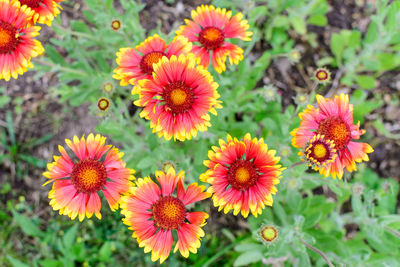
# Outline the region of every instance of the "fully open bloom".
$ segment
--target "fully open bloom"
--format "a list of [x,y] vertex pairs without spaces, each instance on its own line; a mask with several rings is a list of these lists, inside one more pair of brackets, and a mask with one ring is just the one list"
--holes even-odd
[[[359,130],[359,121],[357,125],[353,125],[353,105],[349,104],[349,99],[348,95],[342,94],[339,96],[335,96],[334,99],[327,99],[320,95],[316,96],[319,108],[315,108],[309,105],[304,111],[299,114],[301,121],[300,127],[292,131],[290,135],[294,136],[292,142],[293,147],[303,148],[309,144],[313,144],[319,138],[313,139],[316,135],[324,136],[324,142],[332,141],[335,149],[337,153],[337,157],[330,159],[334,161],[319,166],[315,166],[326,177],[330,175],[334,178],[342,178],[345,166],[349,172],[356,171],[356,162],[369,161],[367,153],[373,152],[372,147],[366,143],[355,142],[352,140],[358,140],[365,130]],[[323,157],[323,152],[327,155],[332,153],[327,146],[326,151],[320,151],[320,156]],[[317,156],[315,153],[314,160]]]
[[73,141],[66,139],[66,143],[73,153],[71,158],[63,146],[59,146],[60,156],[54,156],[54,162],[47,164],[48,171],[42,174],[50,180],[43,185],[54,182],[52,189],[49,193],[50,203],[54,210],[58,210],[61,215],[67,215],[74,220],[78,215],[81,222],[86,217],[90,218],[94,213],[97,218],[101,219],[101,201],[98,193],[102,191],[112,211],[117,210],[122,195],[128,192],[134,178],[134,170],[125,167],[126,163],[122,161],[123,153],[118,151],[118,149],[109,145],[105,145],[106,138],[99,135],[89,134],[86,140],[83,136],[79,141],[78,136],[74,136]]
[[215,7],[211,5],[202,5],[191,11],[191,16],[193,20],[185,19],[186,25],[181,26],[175,34],[184,36],[188,38],[190,42],[198,44],[193,46],[192,51],[198,58],[200,64],[208,69],[210,58],[210,51],[211,53],[213,68],[220,73],[226,70],[225,62],[227,55],[231,65],[240,63],[238,62],[243,59],[243,49],[236,45],[226,41],[231,38],[235,39],[239,39],[250,42],[252,33],[253,32],[247,31],[249,27],[247,20],[242,20],[243,14],[239,13],[232,17],[232,11]]
[[221,108],[221,101],[217,100],[220,96],[217,91],[218,84],[213,79],[209,72],[200,66],[196,66],[193,55],[186,56],[181,54],[178,59],[174,54],[170,59],[163,57],[161,61],[154,65],[153,80],[140,80],[137,86],[133,88],[132,94],[139,94],[139,99],[133,103],[144,108],[140,116],[150,120],[150,125],[154,132],[158,132],[159,137],[163,136],[169,141],[172,137],[181,141],[197,136],[197,131],[204,131],[211,126],[209,112],[216,116],[216,108]]
[[204,161],[204,165],[209,169],[200,176],[200,180],[211,184],[207,192],[213,193],[213,198],[214,206],[219,207],[220,212],[223,208],[225,213],[233,209],[233,214],[236,215],[241,211],[242,216],[247,217],[250,211],[256,218],[262,211],[265,205],[272,206],[273,200],[272,195],[278,191],[275,185],[279,183],[282,171],[285,169],[278,165],[280,158],[275,156],[276,150],[268,150],[268,146],[264,143],[263,139],[252,138],[248,132],[242,141],[227,135],[227,142],[221,139],[219,141],[219,147],[214,146],[208,153],[209,160]]
[[122,48],[116,53],[117,57],[116,61],[119,66],[114,71],[113,79],[121,80],[120,85],[124,86],[129,84],[136,85],[139,80],[146,79],[152,79],[153,68],[153,64],[158,63],[163,56],[169,58],[173,55],[178,56],[182,54],[186,54],[191,51],[192,45],[184,36],[176,37],[167,45],[166,43],[159,35],[155,34],[147,39],[136,47],[136,49],[132,48]]
[[206,187],[197,185],[196,183],[189,185],[185,192],[184,185],[184,172],[182,171],[176,174],[174,167],[170,167],[166,173],[159,171],[155,173],[159,186],[148,177],[137,180],[137,187],[131,187],[131,196],[124,196],[121,205],[121,213],[125,215],[123,222],[133,230],[133,237],[137,239],[140,247],[144,247],[144,253],[152,252],[151,259],[156,262],[159,258],[161,263],[169,256],[173,243],[172,231],[176,231],[178,239],[174,249],[175,253],[178,249],[183,257],[189,257],[189,252],[196,253],[200,245],[200,238],[204,236],[204,232],[201,227],[205,225],[205,221],[208,217],[207,213],[197,211],[193,212],[188,212],[186,206],[195,202],[208,198],[210,194],[204,191]]
[[49,26],[51,26],[53,20],[60,12],[61,6],[57,3],[59,3],[65,0],[18,0],[21,4],[22,5],[26,5],[34,11],[34,15],[32,18],[32,22],[33,24],[37,23],[46,24]]
[[31,9],[25,6],[21,6],[19,2],[14,0],[0,0],[0,80],[4,78],[7,82],[12,77],[17,80],[18,74],[22,75],[28,68],[32,68],[31,58],[42,54],[44,50],[41,44],[38,40],[32,39],[39,34],[40,27],[29,25],[29,21],[32,17],[34,13]]

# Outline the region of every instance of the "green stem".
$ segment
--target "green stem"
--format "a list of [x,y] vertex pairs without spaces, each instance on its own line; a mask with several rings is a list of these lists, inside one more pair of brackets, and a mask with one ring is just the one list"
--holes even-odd
[[64,28],[59,25],[55,24],[54,24],[57,28],[71,35],[78,36],[76,37],[81,37],[89,39],[96,41],[99,41],[99,39],[91,35],[85,33],[79,32],[74,31],[68,28]]
[[206,267],[207,267],[215,261],[221,256],[234,247],[237,243],[244,241],[241,239],[239,239],[229,245],[225,247],[217,253],[201,266]]
[[67,67],[63,67],[59,65],[49,62],[43,61],[39,59],[34,59],[34,62],[45,66],[51,67],[57,69],[61,71],[72,73],[83,76],[87,76],[89,75],[85,72],[72,69]]
[[308,248],[312,250],[322,256],[323,258],[327,263],[329,267],[335,267],[327,257],[325,253],[324,253],[318,249],[309,244],[302,239],[300,238],[301,243],[307,247]]
[[398,237],[399,239],[400,237],[400,232],[397,231],[393,229],[386,226],[384,226],[384,229],[394,235]]

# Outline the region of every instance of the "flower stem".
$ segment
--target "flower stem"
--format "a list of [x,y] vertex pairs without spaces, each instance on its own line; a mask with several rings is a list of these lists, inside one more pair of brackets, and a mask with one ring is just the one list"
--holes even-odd
[[71,35],[78,36],[76,37],[81,37],[89,39],[96,41],[102,41],[98,38],[95,38],[97,37],[85,33],[79,32],[74,31],[68,28],[61,27],[60,25],[56,24],[54,24],[57,28]]
[[289,170],[292,170],[294,167],[305,164],[305,162],[301,161],[299,162],[293,163],[289,168]]
[[395,230],[390,228],[391,227],[384,226],[384,229],[394,235],[398,237],[399,239],[400,237],[400,232],[399,232]]
[[89,76],[85,72],[73,69],[67,67],[63,67],[59,65],[49,62],[43,61],[39,59],[34,59],[34,63],[35,62],[42,65],[50,67],[57,69],[61,71],[72,73],[83,76]]
[[323,258],[327,263],[329,267],[335,267],[323,252],[311,245],[306,242],[302,239],[300,238],[301,243],[303,244],[310,249],[322,256]]

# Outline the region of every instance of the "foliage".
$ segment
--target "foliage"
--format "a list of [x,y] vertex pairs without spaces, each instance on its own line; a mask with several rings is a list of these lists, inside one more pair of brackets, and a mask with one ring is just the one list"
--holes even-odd
[[[213,266],[217,264],[228,266],[258,266],[283,262],[288,266],[326,266],[325,260],[308,246],[312,246],[324,252],[334,265],[359,266],[399,266],[400,217],[397,213],[399,185],[393,178],[383,179],[362,163],[354,175],[347,175],[344,180],[323,179],[320,175],[307,171],[306,165],[294,166],[299,160],[297,152],[290,144],[290,131],[299,125],[298,113],[308,103],[284,104],[279,93],[266,102],[262,80],[267,69],[274,60],[291,52],[296,44],[294,36],[301,36],[313,48],[317,47],[316,34],[307,29],[309,25],[322,27],[327,24],[328,0],[280,0],[238,1],[216,0],[214,5],[236,10],[243,9],[255,36],[245,49],[245,60],[221,74],[211,72],[219,86],[223,107],[211,121],[213,126],[193,140],[182,143],[162,140],[151,132],[148,122],[140,118],[132,103],[136,98],[130,95],[130,87],[123,88],[112,81],[112,70],[116,67],[115,54],[119,48],[138,44],[145,39],[145,30],[140,26],[139,13],[145,6],[138,1],[120,0],[123,12],[116,11],[113,0],[86,0],[87,9],[83,11],[83,18],[70,21],[67,27],[61,26],[60,18],[56,19],[53,28],[56,35],[46,47],[46,56],[36,63],[39,76],[48,71],[56,72],[59,82],[52,90],[62,103],[77,106],[89,101],[92,114],[97,115],[95,104],[98,98],[105,94],[101,87],[107,82],[113,82],[116,89],[107,96],[112,100],[112,105],[95,129],[121,145],[128,166],[137,170],[137,177],[147,176],[162,168],[165,162],[172,162],[186,172],[189,183],[198,182],[199,175],[205,171],[203,160],[207,158],[207,151],[228,133],[239,138],[248,132],[264,138],[269,147],[279,152],[283,166],[293,166],[285,171],[272,208],[266,208],[261,216],[248,218],[248,228],[243,228],[242,224],[220,229],[208,226],[198,254],[191,255],[187,261],[175,253],[166,261],[169,266]],[[0,223],[5,228],[0,234],[2,240],[12,240],[1,245],[0,265],[25,266],[123,266],[134,263],[141,266],[154,264],[131,237],[131,233],[122,223],[120,214],[106,211],[102,220],[88,219],[82,223],[72,222],[54,212],[45,220],[32,213],[32,207],[21,198],[18,202],[13,199],[1,204]],[[389,2],[384,0],[379,2],[365,36],[358,30],[343,30],[332,35],[330,48],[332,55],[319,60],[318,65],[325,65],[341,74],[340,83],[357,89],[352,94],[351,101],[354,105],[354,119],[363,123],[366,115],[384,104],[380,95],[373,95],[367,90],[375,88],[377,79],[385,72],[398,68],[400,64],[400,43],[399,26],[395,18],[399,17],[400,1]],[[6,158],[15,162],[26,161],[42,168],[41,162],[27,157],[23,150],[44,143],[50,135],[29,144],[19,144],[14,135],[11,115],[7,115],[7,127],[0,128],[2,146],[9,152],[0,157],[0,162]],[[263,245],[257,237],[257,230],[265,223],[279,226],[279,237],[271,246]],[[268,48],[255,58],[247,56],[258,41],[268,42]],[[122,21],[123,28],[116,33],[111,30],[110,23],[115,17]],[[204,201],[201,209],[209,213],[214,209],[210,201]],[[11,193],[2,185],[0,194],[2,198]],[[307,95],[310,105],[314,99],[315,91]],[[0,104],[9,102],[6,97],[0,97]],[[16,242],[20,247],[17,251],[12,242]],[[172,30],[170,36],[162,36],[172,40]]]

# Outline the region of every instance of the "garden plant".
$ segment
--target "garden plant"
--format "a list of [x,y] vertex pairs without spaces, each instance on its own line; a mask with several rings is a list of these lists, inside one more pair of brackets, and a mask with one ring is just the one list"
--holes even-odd
[[86,266],[340,266],[400,266],[400,107],[400,1],[378,0],[216,0],[212,1],[150,0],[0,0],[0,266],[34,266],[53,267]]

